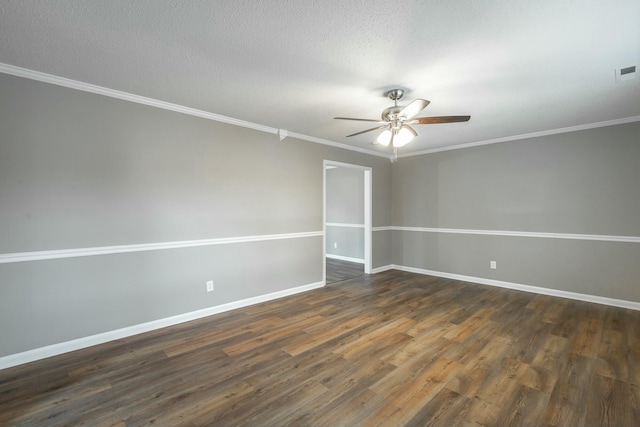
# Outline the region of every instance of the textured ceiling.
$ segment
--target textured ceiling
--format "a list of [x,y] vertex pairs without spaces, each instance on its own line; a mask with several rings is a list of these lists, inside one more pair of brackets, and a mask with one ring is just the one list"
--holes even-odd
[[416,126],[420,137],[400,150],[407,153],[640,116],[640,77],[616,84],[613,69],[640,64],[640,1],[636,0],[525,0],[374,1],[238,0],[194,1],[161,0],[57,1],[0,1],[0,62],[301,134],[382,152],[390,149],[371,144],[376,132],[345,139],[345,135],[372,127],[365,123],[336,121],[333,116],[378,118],[382,110],[392,104],[382,93],[395,86],[407,89],[404,105],[418,96],[432,102],[421,115],[472,115],[468,123]]

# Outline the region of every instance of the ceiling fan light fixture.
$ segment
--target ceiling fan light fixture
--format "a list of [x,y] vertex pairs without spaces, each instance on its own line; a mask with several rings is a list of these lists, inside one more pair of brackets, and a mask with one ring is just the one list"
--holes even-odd
[[417,134],[412,128],[406,126],[402,126],[397,132],[393,140],[393,146],[397,148],[402,147],[412,141]]
[[384,146],[389,146],[389,145],[391,141],[392,134],[391,130],[387,129],[386,129],[378,136],[376,141],[380,144]]
[[[375,142],[385,147],[392,146],[397,155],[397,148],[402,147],[411,142],[417,137],[417,132],[409,125],[420,125],[464,122],[469,121],[470,116],[449,116],[415,117],[419,114],[431,103],[428,100],[417,98],[405,107],[398,105],[397,101],[403,97],[404,93],[404,89],[392,89],[384,94],[394,101],[394,105],[383,110],[380,120],[374,119],[353,118],[347,117],[334,117],[335,119],[371,122],[375,122],[378,126],[348,135],[346,137],[351,137],[371,132],[383,130],[377,137]],[[635,65],[622,70],[626,75],[631,74],[635,74]]]

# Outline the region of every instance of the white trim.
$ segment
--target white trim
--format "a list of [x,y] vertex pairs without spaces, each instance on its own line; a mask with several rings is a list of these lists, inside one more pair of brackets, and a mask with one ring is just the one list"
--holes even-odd
[[338,255],[327,253],[326,258],[334,259],[356,263],[363,264],[365,263],[365,260],[363,259],[356,258],[339,255]]
[[140,104],[176,112],[251,129],[279,136],[281,142],[286,136],[334,147],[391,159],[390,155],[366,149],[284,130],[217,114],[184,106],[112,89],[53,75],[2,63],[0,63],[0,73],[7,74],[69,88],[85,92],[92,93]]
[[356,228],[365,228],[365,224],[361,224],[343,223],[326,223],[327,226],[334,227]]
[[307,141],[325,145],[349,150],[385,158],[392,159],[392,155],[379,152],[363,148],[353,146],[324,139],[306,135],[293,132],[289,132],[289,137],[305,140]]
[[118,99],[172,111],[247,128],[249,128],[268,133],[274,134],[278,133],[279,129],[204,111],[129,93],[61,77],[6,64],[0,63],[0,72],[47,83]]
[[460,229],[442,228],[414,227],[392,226],[391,229],[397,231],[409,231],[439,233],[464,234],[481,235],[520,237],[546,238],[578,240],[601,241],[635,243],[640,243],[640,237],[636,236],[595,235],[585,234],[555,233],[535,232],[513,231],[491,230]]
[[554,289],[516,283],[463,275],[430,270],[412,267],[397,265],[390,266],[397,270],[446,278],[463,281],[487,285],[546,295],[583,301],[624,308],[635,310],[640,310],[640,302],[630,301],[579,293]]
[[375,274],[391,270],[395,267],[392,265],[385,265],[387,266],[383,266],[377,267],[372,269],[371,274]]
[[382,226],[378,227],[374,227],[373,226],[372,231],[389,231],[393,230],[393,227],[391,226]]
[[[184,106],[137,95],[104,87],[36,71],[0,62],[0,73],[7,74],[100,95],[163,109],[256,130],[276,135],[281,135],[281,129],[254,123]],[[640,121],[640,115],[631,117],[611,120],[543,131],[505,137],[419,151],[399,154],[399,158],[408,157],[439,152],[525,139],[616,125]],[[290,137],[320,144],[385,158],[393,160],[394,156],[385,153],[306,135],[282,130]]]
[[367,166],[362,166],[362,165],[346,163],[337,161],[329,160],[324,160],[325,169],[330,169],[330,166],[341,167],[353,169],[356,169],[364,171],[367,170],[371,170],[371,167]]
[[321,263],[322,277],[322,281],[326,283],[326,247],[327,249],[326,241],[327,227],[326,223],[327,211],[327,171],[330,165],[328,165],[326,159],[323,162],[323,169],[322,173],[323,187],[322,218],[323,231],[322,246],[322,256]]
[[405,153],[397,155],[400,158],[428,154],[459,149],[499,143],[515,141],[525,139],[534,138],[558,134],[587,130],[597,128],[630,123],[640,121],[640,116],[634,116],[623,118],[568,127],[554,129],[517,135],[467,143],[450,146]]
[[171,249],[228,244],[253,242],[288,239],[314,237],[324,236],[324,232],[320,231],[309,232],[263,235],[220,238],[186,241],[165,242],[141,244],[83,248],[55,250],[0,254],[0,264],[53,259],[78,257],[124,253],[159,250]]
[[373,197],[372,188],[372,168],[364,169],[364,223],[364,270],[364,274],[371,274],[372,266],[372,201]]
[[324,286],[325,282],[317,282],[309,284],[228,303],[191,312],[165,318],[115,330],[31,350],[6,356],[0,357],[0,370],[46,358],[81,349],[119,339],[194,320],[240,308],[316,289]]
[[326,230],[328,225],[326,221],[327,215],[327,197],[326,172],[328,166],[334,166],[360,170],[364,172],[364,198],[363,202],[364,216],[364,272],[371,275],[372,263],[372,186],[373,182],[372,177],[372,167],[329,160],[323,160],[323,231],[324,235],[323,240],[323,248],[325,248],[322,262],[324,274],[323,280],[326,280],[326,272],[324,268],[326,253]]

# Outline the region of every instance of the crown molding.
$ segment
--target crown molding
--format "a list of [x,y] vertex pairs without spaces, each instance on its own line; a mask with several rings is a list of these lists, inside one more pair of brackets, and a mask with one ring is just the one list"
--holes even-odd
[[479,141],[468,143],[413,152],[400,154],[397,156],[401,158],[429,154],[460,149],[506,142],[510,142],[519,140],[546,136],[592,129],[597,128],[610,126],[630,123],[640,121],[640,116],[629,117],[580,125],[530,133],[505,137]]
[[86,92],[167,110],[246,128],[280,136],[282,141],[285,137],[290,137],[352,151],[391,159],[390,155],[362,148],[292,132],[282,129],[267,126],[188,107],[104,87],[45,73],[3,63],[0,63],[0,73],[7,74]]
[[[189,115],[281,136],[282,141],[286,136],[302,140],[393,160],[394,156],[389,154],[302,134],[221,115],[180,105],[87,83],[11,65],[0,62],[0,73],[7,74],[60,86],[163,109]],[[640,121],[640,116],[630,117],[542,131],[455,145],[451,146],[398,154],[398,158],[408,157],[466,148],[558,134],[629,123]]]
[[393,156],[389,154],[381,153],[376,151],[370,150],[364,148],[356,147],[345,144],[319,138],[293,132],[288,132],[288,136],[291,137],[308,141],[316,143],[358,152],[375,156],[385,158],[392,160]]
[[96,94],[158,108],[225,123],[273,134],[278,134],[278,129],[258,124],[200,110],[129,93],[53,75],[27,69],[6,64],[0,63],[0,72],[3,73],[73,89]]

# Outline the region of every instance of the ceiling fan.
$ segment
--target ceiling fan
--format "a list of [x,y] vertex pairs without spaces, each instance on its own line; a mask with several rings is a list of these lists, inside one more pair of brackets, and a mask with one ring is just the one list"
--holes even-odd
[[393,146],[394,150],[405,145],[413,140],[418,134],[410,125],[433,124],[461,122],[465,122],[469,120],[471,116],[446,116],[424,117],[415,118],[420,112],[430,104],[430,101],[418,98],[405,107],[398,106],[397,102],[404,96],[404,89],[392,89],[385,93],[387,97],[394,101],[394,106],[386,108],[381,115],[382,120],[340,117],[336,117],[333,119],[372,122],[379,124],[379,126],[346,136],[350,137],[377,130],[384,129],[381,134],[377,137],[376,141],[383,146]]

